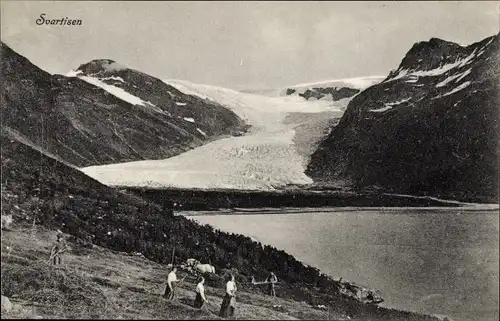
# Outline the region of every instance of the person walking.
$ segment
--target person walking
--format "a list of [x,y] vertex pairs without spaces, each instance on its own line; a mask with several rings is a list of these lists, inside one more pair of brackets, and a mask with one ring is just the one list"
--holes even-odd
[[225,318],[234,316],[236,305],[236,291],[237,291],[234,274],[233,276],[232,273],[230,279],[226,284],[226,292],[222,302],[219,314],[219,316]]
[[169,300],[173,300],[175,296],[175,287],[174,282],[179,282],[177,278],[176,271],[177,273],[177,267],[173,266],[172,271],[168,274],[167,279],[167,285],[165,289],[164,297],[165,297]]
[[196,287],[196,297],[194,303],[194,307],[200,309],[201,309],[205,302],[208,302],[207,298],[206,300],[204,284],[205,280],[202,276],[198,279],[198,283]]

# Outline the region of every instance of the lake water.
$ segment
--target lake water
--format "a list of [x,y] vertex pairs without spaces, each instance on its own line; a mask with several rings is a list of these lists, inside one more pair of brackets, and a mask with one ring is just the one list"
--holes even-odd
[[330,212],[261,214],[199,215],[189,217],[203,224],[209,224],[220,230],[247,235],[286,251],[304,263],[317,267],[334,278],[343,278],[382,292],[387,307],[439,315],[448,315],[454,320],[466,321],[475,320],[498,320],[499,306],[499,210],[468,210],[461,208],[447,209],[395,209],[344,211],[338,208]]

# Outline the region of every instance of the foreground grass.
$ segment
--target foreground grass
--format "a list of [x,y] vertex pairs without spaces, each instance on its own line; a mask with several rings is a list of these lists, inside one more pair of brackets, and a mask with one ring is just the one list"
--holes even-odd
[[[50,318],[135,319],[220,319],[217,315],[223,295],[223,289],[207,287],[209,303],[201,310],[192,308],[195,284],[188,277],[178,290],[177,298],[173,303],[162,298],[167,272],[166,267],[139,256],[116,252],[95,246],[88,248],[69,242],[70,248],[63,256],[64,265],[55,268],[48,263],[50,248],[55,237],[55,232],[43,229],[33,232],[26,228],[13,231],[2,231],[2,241],[1,290],[3,295],[9,297],[14,304],[14,308],[10,313],[2,314],[2,318]],[[238,298],[237,319],[328,319],[328,313],[314,308],[307,304],[250,293],[240,292]],[[330,315],[330,319],[347,319],[340,315]]]
[[[192,307],[195,295],[195,279],[189,277],[178,287],[176,300],[172,302],[162,298],[168,271],[166,266],[149,260],[140,255],[135,255],[114,251],[93,245],[83,245],[68,241],[69,248],[63,255],[63,266],[54,267],[48,263],[50,249],[56,237],[56,232],[40,227],[35,228],[26,226],[12,231],[2,231],[1,244],[1,293],[11,299],[14,306],[11,312],[2,314],[2,318],[17,318],[126,319],[193,319],[198,320],[219,319],[218,314],[224,291],[221,287],[205,286],[209,303],[200,310]],[[327,311],[320,310],[304,302],[299,302],[278,297],[274,298],[261,293],[242,290],[243,285],[238,293],[236,319],[273,320],[292,320],[296,319],[319,320],[340,320],[377,321],[381,320],[436,321],[434,317],[373,306],[363,312],[348,317],[343,306],[333,307]],[[182,278],[184,274],[180,272],[177,277]]]

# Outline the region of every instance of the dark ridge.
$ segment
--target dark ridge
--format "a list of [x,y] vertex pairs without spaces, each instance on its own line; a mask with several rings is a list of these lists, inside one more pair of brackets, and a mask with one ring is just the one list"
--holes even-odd
[[438,39],[415,44],[403,60],[397,73],[404,69],[423,71],[435,69],[470,57],[466,62],[451,69],[420,76],[406,76],[391,80],[396,73],[392,72],[386,80],[361,92],[352,99],[339,123],[312,156],[306,173],[319,183],[346,182],[355,190],[376,187],[387,193],[436,196],[441,198],[476,202],[497,203],[499,199],[499,129],[500,49],[500,34],[464,47]]
[[[88,72],[100,73],[97,78],[111,77],[103,82],[118,87],[146,102],[135,105],[112,94],[77,77],[66,77],[62,75],[51,75],[34,65],[2,42],[1,50],[2,88],[1,104],[2,114],[2,125],[11,128],[38,146],[74,165],[81,167],[148,159],[162,159],[170,157],[228,135],[240,135],[249,127],[235,113],[221,105],[182,93],[158,79],[143,73],[122,67],[109,59],[95,60],[80,67]],[[195,123],[184,121],[187,117],[195,119]],[[124,81],[112,80],[121,77]]]

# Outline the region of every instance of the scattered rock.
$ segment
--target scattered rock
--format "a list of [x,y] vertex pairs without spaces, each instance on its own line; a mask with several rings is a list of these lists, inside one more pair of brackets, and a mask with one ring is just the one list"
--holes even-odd
[[[12,309],[12,304],[8,298],[2,295],[1,298],[1,313],[9,313]],[[3,221],[3,217],[2,215],[2,219]]]
[[4,230],[10,230],[13,222],[12,215],[1,215],[1,229]]
[[321,310],[325,310],[325,311],[329,309],[324,305],[316,305],[318,306],[313,306],[313,308]]

